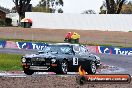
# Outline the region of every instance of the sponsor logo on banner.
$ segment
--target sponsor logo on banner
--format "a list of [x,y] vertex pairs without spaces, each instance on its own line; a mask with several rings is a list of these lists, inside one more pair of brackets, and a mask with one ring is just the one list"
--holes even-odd
[[48,45],[46,44],[40,44],[32,43],[33,49],[42,50]]
[[112,54],[112,49],[109,47],[97,46],[97,52],[100,53]]
[[6,41],[0,41],[0,48],[4,48],[6,44]]
[[19,49],[32,49],[43,50],[45,46],[49,45],[45,43],[37,43],[25,42],[16,42],[17,45]]
[[132,55],[132,48],[114,48],[115,54],[126,55]]
[[111,54],[124,55],[132,55],[132,48],[123,48],[111,47],[97,46],[96,50],[98,54],[99,53]]
[[16,43],[18,47],[18,49],[30,49],[30,43],[26,42],[16,42]]

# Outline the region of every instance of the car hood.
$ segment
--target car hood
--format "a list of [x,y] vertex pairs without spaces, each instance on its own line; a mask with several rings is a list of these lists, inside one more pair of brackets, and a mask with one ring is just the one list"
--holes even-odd
[[57,58],[55,57],[62,58],[64,55],[65,57],[65,54],[61,54],[49,53],[44,53],[42,54],[27,54],[24,56],[22,57],[29,58],[41,57],[48,58]]
[[22,57],[29,58],[41,57],[48,58],[53,58],[57,56],[50,53],[46,53],[44,54],[27,54],[24,56]]
[[92,56],[96,57],[97,60],[101,60],[100,57],[94,54],[89,54]]

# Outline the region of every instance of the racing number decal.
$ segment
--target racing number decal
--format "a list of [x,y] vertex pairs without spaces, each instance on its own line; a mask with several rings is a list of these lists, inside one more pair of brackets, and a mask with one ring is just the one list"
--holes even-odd
[[73,65],[78,65],[78,58],[77,57],[73,57]]

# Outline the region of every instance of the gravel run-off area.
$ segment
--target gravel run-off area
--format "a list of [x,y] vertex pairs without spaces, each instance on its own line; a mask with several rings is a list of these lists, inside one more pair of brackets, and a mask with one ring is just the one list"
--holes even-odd
[[76,81],[76,76],[61,76],[57,75],[59,76],[53,75],[45,75],[36,77],[29,76],[22,78],[15,78],[1,77],[0,80],[0,88],[132,88],[132,82],[129,84],[111,84],[113,83],[109,84],[89,84],[79,85]]

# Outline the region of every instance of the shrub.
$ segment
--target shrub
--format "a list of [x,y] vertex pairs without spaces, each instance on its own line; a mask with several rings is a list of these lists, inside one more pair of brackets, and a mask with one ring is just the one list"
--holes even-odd
[[8,26],[12,26],[12,19],[10,18],[6,18],[5,21],[5,25]]
[[5,25],[5,22],[4,21],[0,19],[0,25],[1,27]]

